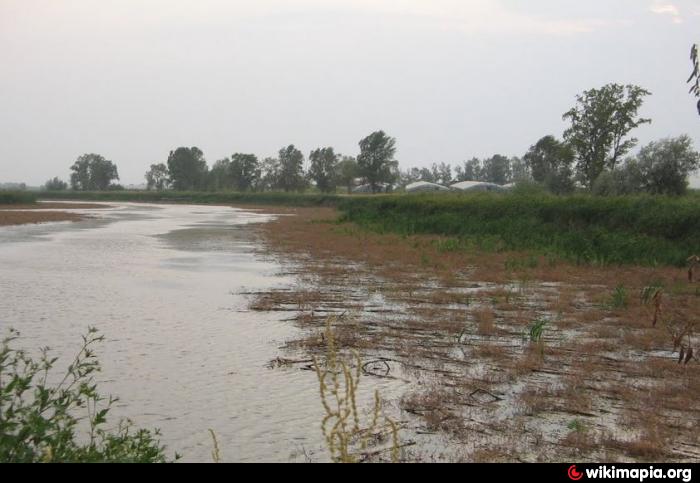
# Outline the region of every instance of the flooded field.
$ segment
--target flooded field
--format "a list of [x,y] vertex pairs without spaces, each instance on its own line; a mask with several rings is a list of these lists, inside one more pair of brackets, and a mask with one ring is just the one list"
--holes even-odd
[[[411,461],[695,461],[700,456],[697,358],[678,363],[678,343],[697,345],[692,323],[700,292],[684,270],[670,267],[616,267],[573,266],[524,254],[449,250],[449,241],[438,237],[380,235],[337,220],[338,212],[330,208],[250,208],[116,203],[105,207],[75,209],[83,221],[0,228],[0,325],[21,330],[24,347],[52,346],[59,355],[72,356],[88,326],[95,325],[107,338],[99,353],[104,366],[102,390],[121,396],[117,415],[132,418],[137,425],[161,428],[165,445],[188,461],[211,461],[213,445],[208,429],[216,432],[223,461],[328,461],[320,426],[324,414],[312,359],[324,360],[329,339],[324,330],[331,317],[340,360],[364,376],[357,403],[362,417],[371,419],[374,390],[379,390],[383,410],[399,427],[399,458]],[[360,459],[390,460],[388,436],[362,453]],[[664,285],[657,311],[638,296],[651,283]]]
[[[391,234],[377,234],[337,220],[337,213],[330,209],[298,209],[295,218],[280,218],[259,227],[268,246],[297,275],[297,286],[259,293],[251,305],[252,310],[286,312],[307,335],[286,345],[289,351],[322,355],[325,345],[319,336],[328,314],[343,315],[335,325],[337,342],[345,351],[358,350],[367,364],[363,369],[370,379],[404,381],[403,393],[390,403],[402,426],[403,458],[413,461],[696,461],[700,455],[697,361],[689,356],[679,363],[679,344],[697,344],[692,328],[699,293],[696,284],[687,280],[685,269],[666,267],[610,267],[576,266],[520,253],[450,250],[449,240],[426,236],[404,237]],[[665,286],[658,312],[640,296],[651,283]]]
[[268,369],[269,362],[280,354],[279,347],[299,336],[299,330],[276,313],[248,311],[249,297],[246,293],[290,286],[295,281],[277,263],[259,255],[250,228],[275,217],[227,207],[111,203],[109,208],[75,210],[86,217],[84,221],[0,227],[0,331],[12,326],[22,332],[21,347],[50,346],[64,360],[77,352],[81,335],[92,325],[107,337],[98,350],[103,367],[101,390],[121,397],[114,415],[132,418],[137,425],[160,428],[169,453],[179,452],[185,461],[211,461],[212,444],[208,429],[216,431],[223,461],[322,461],[327,458],[319,428],[322,412],[314,373],[291,368]]

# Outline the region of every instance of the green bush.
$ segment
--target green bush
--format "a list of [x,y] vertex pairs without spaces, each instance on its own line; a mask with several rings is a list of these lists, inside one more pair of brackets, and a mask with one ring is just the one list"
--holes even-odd
[[0,190],[0,204],[27,204],[36,202],[36,194],[31,192],[21,191],[4,191]]
[[11,347],[20,334],[11,330],[9,336],[3,340],[0,349],[0,463],[20,462],[165,462],[164,448],[158,443],[158,432],[134,428],[130,421],[121,421],[116,428],[107,429],[107,416],[116,399],[103,397],[98,393],[94,375],[101,368],[91,346],[103,340],[92,327],[84,337],[81,349],[57,384],[49,384],[54,378],[52,370],[58,358],[50,358],[48,348],[42,349],[40,358],[36,361],[24,351]]

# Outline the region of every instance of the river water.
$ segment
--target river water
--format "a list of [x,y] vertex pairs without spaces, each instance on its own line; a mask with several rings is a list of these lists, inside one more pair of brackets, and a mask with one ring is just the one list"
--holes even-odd
[[297,334],[297,329],[274,314],[247,311],[248,299],[240,293],[290,284],[294,281],[280,274],[281,267],[256,255],[254,240],[248,235],[250,223],[266,223],[270,216],[228,207],[110,203],[111,208],[81,211],[94,217],[80,222],[0,227],[0,330],[4,336],[8,327],[19,329],[23,348],[50,346],[63,363],[77,351],[88,326],[95,326],[107,338],[97,351],[103,367],[100,389],[121,398],[112,417],[130,417],[138,426],[159,427],[170,455],[179,452],[185,461],[211,461],[212,443],[208,430],[213,429],[217,435],[223,461],[304,461],[304,452],[315,460],[325,460],[319,425],[322,414],[314,373],[288,368],[270,370],[265,365],[280,353],[279,347]]

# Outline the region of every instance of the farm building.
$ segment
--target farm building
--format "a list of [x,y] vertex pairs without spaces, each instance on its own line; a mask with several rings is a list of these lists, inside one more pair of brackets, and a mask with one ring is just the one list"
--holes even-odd
[[437,184],[423,181],[419,181],[407,185],[405,188],[406,192],[442,192],[451,191],[447,187]]
[[492,183],[487,182],[473,181],[464,181],[451,185],[451,188],[463,191],[503,191],[505,188],[503,186]]
[[[354,193],[373,193],[372,188],[370,184],[364,184],[354,187],[352,191]],[[393,190],[393,186],[389,184],[385,183],[379,183],[377,186],[377,193],[388,193]]]

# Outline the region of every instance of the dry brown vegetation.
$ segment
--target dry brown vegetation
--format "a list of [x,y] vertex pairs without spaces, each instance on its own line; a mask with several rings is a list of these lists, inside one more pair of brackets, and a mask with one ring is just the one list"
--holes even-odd
[[[299,281],[293,287],[251,295],[251,309],[288,313],[307,335],[286,345],[301,369],[308,369],[308,359],[323,350],[323,324],[329,314],[346,314],[337,328],[336,341],[343,350],[358,350],[370,364],[362,369],[366,375],[403,381],[403,394],[395,394],[403,432],[418,444],[406,457],[425,460],[491,461],[638,460],[695,461],[700,457],[700,440],[695,424],[700,416],[700,389],[698,360],[688,349],[697,345],[694,323],[700,301],[700,285],[689,281],[687,270],[667,267],[606,267],[578,266],[541,258],[536,263],[514,264],[524,254],[500,252],[443,251],[440,237],[377,234],[336,222],[337,214],[332,208],[265,209],[285,216],[257,227],[262,254],[275,258]],[[649,286],[664,286],[660,307],[641,296]],[[547,321],[535,341],[531,331],[535,321]],[[444,437],[450,440],[449,451],[444,450]]]

